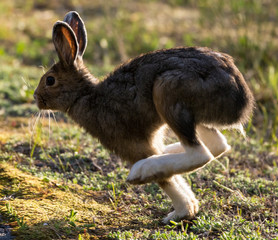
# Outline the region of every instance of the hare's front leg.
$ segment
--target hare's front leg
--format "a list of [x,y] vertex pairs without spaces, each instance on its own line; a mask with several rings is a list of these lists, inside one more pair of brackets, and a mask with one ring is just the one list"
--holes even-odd
[[162,188],[171,199],[173,204],[174,210],[174,211],[168,214],[169,215],[162,220],[165,224],[169,222],[171,220],[179,220],[184,218],[188,219],[192,219],[197,213],[199,209],[198,202],[199,201],[195,198],[194,194],[188,185],[185,181],[182,176],[178,175],[175,175],[170,178],[164,181],[159,182],[160,187],[162,187]]

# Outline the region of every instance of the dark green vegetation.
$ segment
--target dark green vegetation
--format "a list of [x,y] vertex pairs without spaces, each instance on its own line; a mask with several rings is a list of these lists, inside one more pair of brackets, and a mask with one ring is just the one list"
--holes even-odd
[[[105,1],[4,0],[0,4],[0,196],[0,216],[3,221],[13,227],[13,235],[20,239],[278,239],[278,24],[278,13],[275,1],[237,0],[202,0],[129,1],[125,0]],[[167,198],[154,183],[135,187],[124,182],[128,173],[128,167],[63,115],[55,113],[56,118],[47,116],[40,120],[36,116],[37,109],[33,102],[32,94],[43,72],[42,66],[50,66],[56,58],[51,40],[52,26],[57,19],[62,19],[67,10],[78,10],[86,22],[89,44],[84,59],[95,76],[102,77],[122,61],[146,51],[177,46],[207,46],[232,55],[254,93],[257,101],[257,107],[252,120],[246,128],[247,134],[246,140],[237,132],[225,133],[233,151],[194,173],[184,175],[200,201],[200,212],[193,221],[173,222],[165,227],[160,220],[170,211],[171,205]],[[174,141],[170,133],[168,142]]]

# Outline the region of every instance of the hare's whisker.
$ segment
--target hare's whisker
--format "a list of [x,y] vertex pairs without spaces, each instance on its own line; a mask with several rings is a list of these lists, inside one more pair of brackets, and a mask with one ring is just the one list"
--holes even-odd
[[50,131],[51,119],[50,110],[48,110],[48,124],[49,136],[50,138]]
[[26,80],[22,75],[21,79],[25,84],[28,88],[31,87],[30,82],[29,80]]
[[41,68],[43,72],[44,75],[45,73],[45,67],[41,65],[41,66],[38,67]]
[[41,111],[38,112],[33,116],[36,117],[31,130],[32,134],[32,138],[33,137],[35,128],[37,126],[39,119],[40,121],[41,115]]
[[40,120],[41,116],[41,110],[32,115],[32,119],[30,123],[29,124],[31,136],[30,137],[30,147],[32,144],[32,140],[34,139],[35,133],[36,132],[35,129],[37,125]]
[[52,116],[57,127],[58,127],[58,124],[55,113],[51,110],[50,111],[50,112]]

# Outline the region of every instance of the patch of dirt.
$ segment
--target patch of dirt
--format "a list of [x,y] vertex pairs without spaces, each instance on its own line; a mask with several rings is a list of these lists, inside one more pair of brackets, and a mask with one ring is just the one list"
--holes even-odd
[[3,224],[3,219],[0,213],[0,240],[12,240],[16,237],[12,236],[11,230],[13,229],[8,225],[6,224]]

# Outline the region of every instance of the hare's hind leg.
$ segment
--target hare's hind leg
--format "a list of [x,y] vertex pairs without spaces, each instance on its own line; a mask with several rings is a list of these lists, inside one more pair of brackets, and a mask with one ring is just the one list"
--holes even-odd
[[205,127],[204,125],[197,125],[196,129],[197,131],[198,138],[202,141],[214,156],[215,158],[220,156],[231,149],[230,145],[228,145],[226,138],[221,134],[219,130],[212,128]]
[[162,179],[168,178],[176,174],[193,171],[203,166],[208,162],[214,158],[219,156],[230,149],[225,138],[217,129],[212,129],[202,126],[197,127],[198,138],[200,143],[193,145],[178,143],[168,146],[167,145],[164,151],[164,154],[160,155],[154,155],[145,159],[139,161],[134,164],[129,175],[127,179],[130,183],[139,184],[149,182],[154,180],[158,181]]
[[163,151],[164,154],[169,153],[181,153],[185,151],[185,150],[181,143],[179,142],[175,142],[177,143],[170,144],[166,146],[165,145],[165,149]]
[[[209,150],[213,155],[216,158],[220,156],[231,149],[230,145],[228,145],[227,141],[224,135],[218,130],[214,128],[210,128],[206,127],[203,125],[197,125],[196,129],[197,131],[197,135],[198,137]],[[185,149],[180,142],[175,142],[177,143],[170,144],[166,146],[163,152],[164,154],[169,153],[180,153],[185,152]]]
[[214,157],[206,147],[203,143],[196,146],[186,146],[186,151],[182,153],[155,155],[139,161],[135,163],[132,167],[129,176],[126,180],[134,184],[140,184],[153,181],[153,180],[157,181],[168,178],[174,175],[186,172],[192,171],[200,167],[201,167],[214,158]]
[[[224,136],[216,129],[210,129],[204,126],[198,126],[196,135],[194,124],[191,120],[192,118],[185,108],[178,107],[178,110],[176,114],[171,114],[171,119],[170,120],[165,117],[165,120],[178,136],[182,143],[181,146],[186,150],[182,151],[179,143],[169,146],[164,150],[169,153],[159,155],[155,155],[139,161],[134,164],[126,181],[136,184],[141,184],[155,180],[156,181],[168,178],[174,175],[195,170],[203,166],[211,160],[230,149]],[[166,114],[165,116],[170,116]]]

